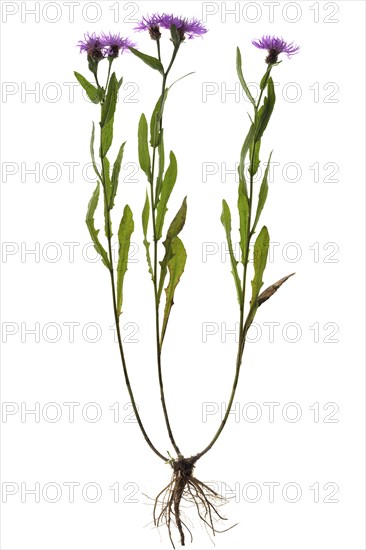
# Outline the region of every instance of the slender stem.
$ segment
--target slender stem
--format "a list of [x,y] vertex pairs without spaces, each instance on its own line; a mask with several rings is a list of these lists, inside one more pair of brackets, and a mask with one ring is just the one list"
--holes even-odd
[[[156,203],[158,199],[155,192],[155,199],[154,196],[154,179],[156,159],[156,151],[157,147],[153,147],[150,188],[152,217],[154,246],[153,251],[153,278],[154,290],[155,312],[156,351],[157,355],[158,376],[161,400],[164,416],[169,438],[178,456],[181,456],[181,452],[175,440],[171,427],[165,398],[162,371],[161,351],[160,330],[159,307],[158,282],[157,271],[158,273],[158,241],[156,229]],[[167,70],[164,73],[162,81],[162,90],[160,98],[161,103],[160,132],[162,128],[162,118],[163,102],[165,91],[167,77],[175,59],[179,46],[174,48],[172,58]],[[157,43],[159,60],[160,58],[160,44],[158,40]]]
[[110,76],[111,68],[113,61],[113,57],[112,57],[108,59],[109,65],[107,79],[105,91],[107,94],[108,87]]
[[[244,324],[244,312],[246,289],[247,270],[249,255],[250,240],[252,236],[251,223],[252,209],[253,187],[254,155],[254,148],[255,144],[253,144],[252,155],[250,167],[250,176],[249,205],[248,211],[249,209],[247,232],[248,236],[244,260],[244,266],[242,284],[242,300],[240,306],[239,339],[236,363],[236,368],[234,380],[230,396],[225,415],[217,431],[207,447],[201,452],[196,455],[197,460],[209,451],[218,439],[225,426],[229,416],[235,395],[238,383],[246,339],[246,335],[250,325],[247,325],[247,320]],[[254,108],[254,123],[256,123],[257,119],[258,110],[262,97],[264,89],[262,89],[257,102]],[[271,66],[269,66],[267,70],[267,79],[269,77]]]
[[102,184],[104,196],[106,229],[108,245],[108,255],[110,266],[109,270],[111,283],[113,306],[114,316],[116,328],[118,343],[123,369],[126,384],[135,416],[141,431],[145,440],[149,446],[159,458],[167,462],[169,459],[160,453],[153,444],[148,436],[141,419],[138,410],[130,382],[124,353],[119,321],[119,317],[117,307],[116,290],[113,263],[112,245],[111,241],[112,237],[111,230],[110,207],[109,206],[105,183],[106,181],[105,169],[103,159],[104,158],[102,144],[102,131],[101,129],[100,140],[100,154],[102,166]]

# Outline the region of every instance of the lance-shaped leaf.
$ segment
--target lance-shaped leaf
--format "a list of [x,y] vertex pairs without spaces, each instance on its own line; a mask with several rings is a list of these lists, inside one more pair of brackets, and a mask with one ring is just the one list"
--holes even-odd
[[236,64],[236,68],[239,79],[242,87],[246,95],[251,102],[254,107],[255,105],[255,101],[245,81],[242,70],[242,61],[240,49],[237,46]]
[[241,306],[242,303],[242,292],[240,280],[238,275],[237,266],[238,263],[235,258],[233,250],[231,235],[231,215],[229,207],[226,201],[224,199],[222,202],[222,208],[221,221],[223,225],[225,230],[232,270],[232,275],[233,275],[236,288],[238,301]]
[[114,205],[114,202],[118,187],[120,170],[121,168],[124,149],[126,141],[121,146],[118,153],[116,160],[113,166],[112,176],[111,181],[111,193],[109,201],[109,209],[112,209]]
[[150,125],[150,143],[153,148],[157,147],[159,145],[160,137],[160,122],[162,118],[164,107],[168,92],[168,88],[166,88],[163,95],[159,97],[152,114]]
[[270,65],[267,69],[266,73],[265,73],[260,82],[260,90],[264,90],[267,85],[270,74],[271,69]]
[[105,157],[113,141],[113,127],[118,91],[118,83],[114,72],[110,79],[107,95],[104,103],[102,107],[101,124],[101,142],[100,153],[101,159]]
[[238,203],[237,203],[239,215],[240,223],[239,229],[240,235],[241,261],[244,266],[247,262],[247,256],[249,248],[249,226],[249,201],[244,189],[244,184],[240,180],[238,188]]
[[140,118],[138,129],[138,152],[140,167],[145,173],[150,183],[151,180],[151,167],[149,151],[148,144],[148,127],[146,118],[143,113]]
[[160,133],[160,136],[158,148],[159,159],[158,174],[156,182],[156,195],[155,202],[158,203],[161,191],[161,188],[163,180],[165,165],[165,160],[164,137],[164,130],[162,129]]
[[130,244],[130,239],[134,229],[134,225],[132,212],[129,206],[126,204],[118,231],[119,249],[119,256],[117,268],[117,314],[120,315],[122,310],[123,296],[123,287],[124,277],[127,270],[128,259]]
[[261,141],[262,140],[259,140],[255,142],[253,146],[250,150],[250,160],[249,173],[253,176],[255,175],[258,169],[260,163],[259,156]]
[[96,163],[94,150],[95,130],[95,126],[93,121],[92,126],[92,131],[90,143],[90,151],[92,162],[93,167],[96,174],[99,179],[102,180],[102,178]]
[[137,57],[139,58],[150,67],[154,69],[159,71],[163,76],[164,74],[164,69],[162,63],[156,58],[143,53],[139,51],[132,47],[130,47],[130,51]]
[[161,344],[163,342],[169,318],[172,307],[174,303],[174,296],[175,290],[180,280],[180,278],[184,271],[187,256],[185,248],[179,237],[174,237],[172,240],[171,247],[172,257],[168,263],[168,268],[170,276],[169,283],[165,290],[166,294],[166,302],[162,327],[161,338]]
[[270,164],[272,153],[271,152],[261,185],[259,193],[256,214],[252,230],[252,234],[254,233],[267,198],[268,192],[268,175]]
[[255,128],[254,124],[251,124],[249,131],[245,139],[241,150],[239,167],[238,168],[239,179],[243,184],[243,191],[248,198],[248,194],[246,182],[244,170],[245,168],[245,160],[249,150],[252,145],[254,139],[255,133]]
[[111,191],[110,167],[110,163],[107,157],[102,158],[102,175],[103,179],[102,179],[104,191],[104,206],[105,228],[105,233],[107,238],[110,238],[112,235],[112,230],[111,219],[108,214]]
[[171,39],[173,43],[176,48],[179,47],[180,44],[182,40],[181,36],[179,33],[176,25],[172,24],[170,27]]
[[187,211],[187,206],[186,197],[185,197],[181,206],[169,227],[165,241],[162,243],[165,248],[165,254],[163,259],[160,263],[161,267],[158,290],[158,304],[160,301],[161,295],[164,284],[165,278],[167,273],[167,269],[168,263],[172,257],[172,241],[180,232],[183,228],[185,223]]
[[252,303],[256,302],[261,288],[263,284],[263,275],[266,265],[268,255],[269,245],[270,240],[268,230],[266,226],[263,226],[256,240],[254,247],[254,277],[252,281]]
[[177,163],[176,158],[173,152],[170,152],[170,162],[161,185],[161,193],[159,202],[157,207],[156,226],[156,238],[157,240],[161,239],[165,216],[167,211],[167,204],[170,196],[175,184],[177,177]]
[[143,243],[145,247],[146,251],[146,255],[148,266],[148,270],[152,277],[152,281],[154,276],[153,271],[150,254],[150,243],[147,239],[147,233],[149,221],[150,209],[150,205],[148,195],[146,191],[146,197],[144,207],[142,213],[142,223],[144,239]]
[[102,92],[101,88],[97,88],[87,80],[84,76],[77,72],[74,72],[75,77],[76,77],[80,84],[86,92],[90,100],[95,104],[97,104],[101,102],[102,96],[101,97]]
[[105,126],[110,120],[114,118],[115,111],[116,107],[118,92],[118,82],[114,71],[109,82],[108,88],[107,95],[102,107],[101,123],[101,127]]
[[264,99],[264,102],[262,106],[259,110],[256,119],[256,127],[255,140],[256,142],[260,140],[267,126],[273,111],[275,103],[275,94],[273,81],[271,77],[268,80],[267,91],[267,95]]
[[99,230],[95,229],[95,224],[94,215],[98,204],[100,189],[100,183],[98,182],[96,187],[90,200],[88,206],[86,218],[86,223],[95,248],[97,252],[101,257],[104,264],[108,269],[111,269],[111,265],[107,253],[100,242],[98,236]]
[[113,139],[113,129],[114,119],[111,119],[101,130],[101,136],[100,157],[103,159],[107,154],[111,146]]
[[258,307],[263,303],[269,299],[282,285],[285,282],[296,273],[292,273],[290,274],[280,279],[280,280],[273,284],[262,292],[258,297],[257,301]]
[[244,334],[246,334],[250,327],[254,319],[258,306],[258,300],[259,292],[263,284],[263,275],[266,265],[269,247],[269,236],[267,228],[264,225],[256,240],[254,247],[254,277],[251,283],[252,285],[252,297],[250,303],[250,309],[245,322],[244,330]]

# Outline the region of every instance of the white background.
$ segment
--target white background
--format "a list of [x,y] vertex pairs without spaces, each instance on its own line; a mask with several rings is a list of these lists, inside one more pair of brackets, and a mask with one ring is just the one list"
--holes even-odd
[[[251,46],[251,39],[267,34],[280,35],[301,45],[301,53],[272,70],[277,92],[276,108],[262,144],[262,162],[274,148],[273,161],[277,162],[262,220],[269,228],[274,251],[265,273],[265,286],[296,270],[296,274],[259,312],[244,359],[234,412],[215,448],[198,463],[196,477],[234,489],[234,497],[223,511],[236,528],[215,538],[216,549],[364,549],[364,319],[363,314],[364,288],[364,2],[174,2],[174,13],[205,18],[208,34],[183,44],[170,81],[192,70],[196,73],[173,87],[165,112],[165,144],[177,155],[179,175],[168,213],[168,221],[188,194],[188,219],[182,235],[188,254],[187,268],[177,291],[163,356],[167,401],[176,438],[187,456],[204,448],[219,425],[221,407],[228,399],[233,378],[236,349],[234,334],[224,334],[238,322],[237,304],[220,221],[221,201],[224,196],[235,212],[236,188],[234,169],[248,126],[249,103],[240,95],[235,68],[235,46],[242,49],[244,73],[248,82],[257,83],[265,70],[264,53]],[[129,421],[128,396],[111,327],[113,322],[108,273],[101,263],[89,261],[84,248],[90,240],[84,220],[87,204],[95,185],[85,179],[82,168],[88,163],[91,120],[97,120],[98,108],[84,99],[78,86],[71,95],[74,69],[88,76],[85,57],[74,46],[86,31],[114,31],[129,37],[142,14],[173,9],[169,2],[78,2],[74,3],[73,22],[66,2],[2,2],[2,270],[3,274],[2,313],[2,480],[3,498],[13,488],[2,508],[1,547],[7,550],[169,548],[166,529],[155,530],[151,523],[151,499],[169,482],[170,470],[148,448],[135,423]],[[132,240],[138,245],[126,275],[123,333],[139,341],[125,343],[132,383],[148,433],[163,454],[170,449],[160,409],[154,348],[152,286],[147,273],[140,221],[146,182],[131,164],[123,168],[113,226],[117,227],[124,203],[130,203],[137,226]],[[110,157],[115,158],[120,142],[127,140],[124,163],[137,163],[136,127],[142,111],[149,117],[160,90],[159,75],[128,53],[114,64],[124,81],[115,121],[115,141]],[[210,540],[189,509],[195,538],[191,548],[211,548]],[[142,33],[135,38],[142,51],[155,55],[154,43]],[[40,502],[25,492],[40,484]],[[90,421],[97,410],[86,404],[96,402],[102,415],[99,421]],[[66,483],[77,482],[73,504]],[[73,423],[66,403],[77,403]],[[93,504],[93,485],[101,489],[100,499]],[[69,323],[76,323],[74,341],[70,343]],[[271,503],[267,483],[277,483]],[[120,484],[119,503],[114,501],[114,485]],[[271,342],[268,323],[278,323]],[[204,162],[215,173],[203,178]],[[272,423],[267,403],[276,403]],[[39,406],[39,418],[24,411]],[[165,35],[165,60],[172,46]],[[217,333],[203,338],[204,326]],[[39,9],[39,19],[28,13],[28,9]],[[202,418],[207,405],[213,414]],[[40,177],[26,171],[37,167]],[[36,327],[40,337],[26,332]],[[76,163],[73,177],[69,163]],[[319,502],[313,497],[319,486]]]

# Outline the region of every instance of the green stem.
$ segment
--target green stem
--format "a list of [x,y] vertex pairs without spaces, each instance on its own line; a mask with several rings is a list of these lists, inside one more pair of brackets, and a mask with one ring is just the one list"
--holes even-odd
[[166,462],[170,459],[160,453],[153,444],[148,436],[141,419],[138,410],[130,382],[123,347],[119,321],[119,317],[117,307],[116,290],[113,263],[112,244],[111,240],[112,238],[111,228],[110,209],[105,185],[106,179],[105,169],[103,160],[104,158],[102,144],[102,136],[100,133],[100,156],[102,164],[102,172],[101,176],[104,198],[107,235],[106,235],[108,243],[108,256],[110,264],[110,275],[112,294],[113,307],[118,343],[123,369],[126,384],[135,416],[141,431],[145,440],[149,446],[158,457]]
[[[244,260],[244,266],[242,284],[242,300],[240,306],[239,339],[236,363],[236,367],[234,380],[230,396],[225,415],[218,429],[213,438],[204,450],[196,455],[197,460],[209,451],[218,439],[225,426],[229,416],[235,396],[238,383],[246,339],[246,336],[250,326],[247,322],[248,317],[244,324],[244,313],[246,289],[247,270],[249,254],[250,241],[253,233],[251,227],[253,188],[254,151],[255,143],[252,144],[252,155],[250,167],[250,177],[249,202],[249,210],[247,232],[248,236]],[[258,100],[254,108],[254,122],[256,125],[257,119],[258,109],[261,101],[264,89],[264,87],[260,93]],[[267,81],[271,70],[271,66],[269,66],[266,73]]]
[[[150,188],[151,204],[153,231],[154,246],[153,269],[154,298],[155,304],[155,324],[158,376],[161,400],[164,416],[169,438],[178,456],[181,456],[181,452],[176,442],[172,431],[166,404],[162,372],[161,350],[160,331],[159,304],[160,305],[158,293],[158,279],[157,275],[158,269],[158,242],[156,228],[156,215],[155,211],[158,198],[156,194],[154,199],[154,180],[156,157],[156,151],[157,147],[153,147]],[[167,70],[164,73],[162,81],[162,90],[160,98],[161,103],[160,124],[160,132],[162,129],[162,119],[163,101],[167,78],[180,46],[174,48],[172,58]],[[157,40],[158,54],[160,60],[160,44]]]

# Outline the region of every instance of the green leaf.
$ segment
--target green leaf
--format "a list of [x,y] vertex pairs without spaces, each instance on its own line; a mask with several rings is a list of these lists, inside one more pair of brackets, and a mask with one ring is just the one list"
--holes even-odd
[[258,140],[250,150],[250,160],[249,173],[253,176],[255,175],[258,169],[260,162],[259,158],[259,154],[261,142],[261,140]]
[[123,287],[124,277],[127,270],[128,258],[131,236],[134,230],[134,225],[132,212],[129,206],[126,204],[118,231],[119,247],[119,256],[117,268],[117,314],[120,315],[122,311],[123,295]]
[[100,183],[98,182],[96,187],[90,200],[88,206],[86,218],[86,223],[96,251],[100,255],[105,266],[109,269],[111,269],[111,265],[107,253],[100,242],[98,236],[99,231],[95,227],[94,215],[98,204],[100,188]]
[[162,182],[160,199],[157,207],[156,226],[156,238],[157,240],[161,239],[165,216],[167,211],[167,204],[170,196],[175,184],[177,177],[177,163],[176,158],[173,152],[170,152],[170,161],[169,165]]
[[267,84],[270,74],[271,66],[268,66],[266,72],[262,78],[260,84],[260,90],[264,90]]
[[105,191],[105,202],[104,206],[105,220],[105,233],[108,239],[112,234],[112,228],[110,216],[108,216],[108,207],[110,200],[111,191],[110,168],[110,163],[107,157],[102,158],[102,167],[103,165],[102,174],[104,183]]
[[187,211],[187,206],[186,197],[185,197],[182,204],[175,217],[171,223],[169,227],[165,241],[162,243],[165,248],[165,254],[163,259],[160,263],[161,269],[158,290],[158,304],[160,301],[161,295],[167,271],[168,263],[172,257],[172,241],[180,232],[183,228],[185,223]]
[[148,270],[152,277],[152,281],[154,276],[153,271],[150,254],[150,243],[147,239],[147,233],[149,220],[150,210],[150,205],[148,195],[146,191],[146,197],[144,206],[142,214],[142,222],[144,239],[143,243],[145,247],[146,251],[146,255],[148,266]]
[[255,101],[245,81],[242,70],[242,62],[240,49],[237,46],[236,64],[236,68],[239,79],[242,87],[246,95],[251,102],[254,107],[255,105]]
[[157,180],[156,185],[156,204],[159,200],[165,167],[165,160],[164,137],[164,130],[162,129],[160,134],[160,138],[158,147],[159,159],[159,163]]
[[173,43],[176,48],[179,46],[182,41],[182,39],[177,29],[176,25],[172,24],[170,27],[171,39]]
[[171,244],[172,257],[168,263],[168,268],[170,276],[169,283],[165,290],[166,294],[166,302],[162,327],[161,338],[161,344],[163,342],[169,318],[172,307],[174,303],[174,296],[175,290],[180,280],[180,278],[184,271],[187,256],[185,248],[179,237],[174,237]]
[[259,110],[256,119],[256,131],[255,140],[256,142],[260,140],[267,126],[269,121],[272,114],[275,103],[275,95],[274,86],[272,78],[268,79],[267,93],[267,97],[264,98],[264,102],[262,106]]
[[254,233],[264,206],[267,198],[268,192],[268,174],[271,160],[272,152],[271,152],[265,172],[263,178],[260,189],[259,194],[257,207],[255,219],[252,230],[252,233]]
[[238,301],[241,306],[242,300],[242,292],[241,285],[237,270],[237,262],[234,255],[231,236],[231,215],[229,207],[226,201],[224,199],[222,202],[222,207],[221,222],[224,227],[226,235],[232,269],[232,275],[233,275],[236,288]]
[[95,126],[93,121],[92,126],[92,131],[90,143],[90,151],[92,162],[93,167],[96,174],[99,179],[102,180],[102,178],[96,163],[95,158],[94,148],[95,132]]
[[266,265],[270,241],[268,231],[266,226],[263,226],[255,242],[254,249],[254,277],[252,281],[252,293],[251,306],[256,308],[258,295],[260,290],[263,285],[263,275]]
[[248,198],[248,194],[244,169],[245,171],[245,160],[248,152],[253,142],[255,134],[255,128],[254,124],[252,124],[247,135],[245,139],[241,150],[239,168],[238,166],[239,181],[241,181],[243,185],[243,191]]
[[249,233],[248,229],[249,221],[249,203],[248,198],[245,192],[243,182],[239,182],[238,193],[238,202],[237,204],[239,213],[240,225],[239,229],[240,233],[241,262],[244,266],[247,262],[247,252],[249,248],[248,237],[249,239]]
[[138,129],[138,152],[140,167],[145,173],[150,183],[151,181],[151,168],[149,151],[148,144],[148,129],[146,117],[143,113],[140,118]]
[[164,75],[164,70],[163,66],[160,61],[156,58],[143,53],[139,51],[132,47],[130,47],[130,51],[137,57],[139,58],[150,67],[160,72],[160,74]]
[[74,74],[80,84],[86,92],[90,100],[95,104],[96,104],[100,103],[101,99],[101,89],[96,88],[96,87],[87,80],[84,76],[79,73],[75,71]]
[[195,71],[192,71],[186,74],[181,77],[180,77],[176,80],[169,86],[168,90],[170,90],[173,86],[174,85],[185,78],[193,74],[195,74]]
[[118,187],[120,170],[121,168],[123,155],[124,151],[124,147],[126,142],[124,142],[121,146],[118,153],[116,160],[113,166],[112,176],[111,183],[111,193],[109,201],[109,208],[110,210],[114,207],[114,202]]
[[108,88],[107,95],[102,107],[101,124],[102,129],[108,122],[114,118],[118,94],[118,82],[116,78],[115,72],[113,72],[109,82]]
[[164,94],[160,96],[155,106],[154,110],[152,114],[150,125],[150,143],[153,148],[158,147],[160,140],[160,121],[162,117],[165,103],[169,89],[165,89]]
[[110,119],[108,123],[102,127],[101,132],[101,138],[100,157],[103,159],[107,154],[112,143],[113,139],[113,130],[114,118]]

